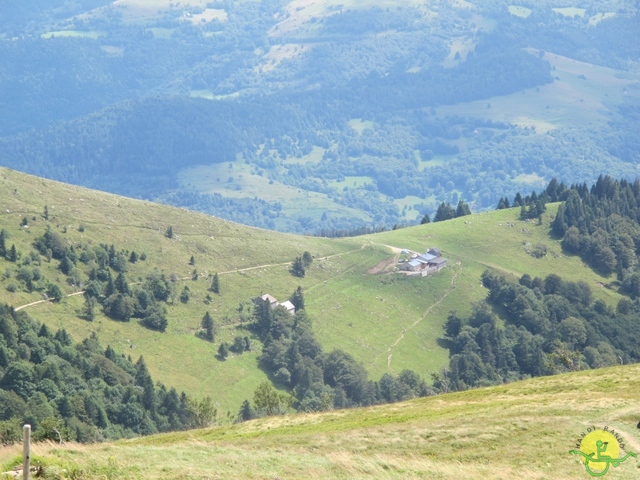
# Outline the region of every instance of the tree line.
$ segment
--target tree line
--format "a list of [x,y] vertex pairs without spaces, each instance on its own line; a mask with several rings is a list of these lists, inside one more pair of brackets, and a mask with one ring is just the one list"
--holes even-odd
[[640,361],[640,326],[636,320],[640,311],[640,302],[621,299],[615,310],[599,299],[594,302],[590,287],[584,281],[572,282],[563,280],[559,275],[551,274],[543,279],[524,274],[517,283],[485,270],[482,276],[482,284],[489,292],[486,301],[476,304],[470,317],[461,318],[453,311],[445,323],[445,336],[451,356],[448,366],[433,376],[434,388],[444,392],[504,383],[532,377],[636,362]]
[[77,344],[64,329],[53,332],[48,327],[33,320],[24,311],[17,312],[7,305],[0,305],[0,444],[9,444],[20,440],[23,422],[31,424],[36,440],[93,442],[188,428],[193,426],[192,401],[184,394],[153,381],[142,356],[134,363],[131,358],[117,353],[109,346],[102,347],[95,334]]

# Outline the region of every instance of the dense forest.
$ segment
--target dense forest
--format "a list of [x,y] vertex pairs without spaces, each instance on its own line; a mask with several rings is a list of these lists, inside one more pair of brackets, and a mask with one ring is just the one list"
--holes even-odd
[[[638,91],[638,7],[628,1],[604,20],[594,21],[600,12],[598,2],[588,2],[582,15],[566,16],[543,4],[532,6],[526,18],[511,13],[504,1],[463,8],[437,1],[437,13],[415,7],[347,9],[319,15],[293,31],[284,31],[286,1],[212,3],[206,8],[168,4],[142,21],[125,17],[130,14],[103,0],[39,2],[28,10],[15,5],[0,14],[0,59],[5,67],[0,74],[0,163],[30,173],[139,198],[152,199],[267,228],[310,233],[417,223],[427,214],[433,217],[440,203],[464,200],[475,209],[488,209],[502,197],[557,176],[568,183],[593,181],[601,171],[632,179],[638,159],[637,131],[640,127]],[[493,99],[545,90],[558,82],[592,85],[586,75],[560,73],[548,62],[547,52],[618,70],[607,72],[611,80],[592,79],[594,89],[609,88],[597,98],[576,98],[576,104],[602,102],[593,121],[558,122],[551,131],[501,120],[491,114]],[[263,178],[287,191],[313,192],[322,196],[323,206],[305,214],[292,213],[289,202],[253,193]],[[212,186],[195,186],[179,177],[197,164],[211,166]],[[486,112],[463,116],[445,112],[444,107],[472,101],[486,101]],[[221,176],[216,165],[249,165],[243,176]],[[224,18],[189,20],[210,11],[224,12]],[[518,99],[513,97],[512,109],[519,109]],[[455,50],[458,41],[470,46]]]
[[500,200],[499,208],[520,207],[522,218],[535,218],[548,201],[562,201],[552,224],[550,233],[562,238],[562,248],[567,254],[578,255],[589,265],[604,275],[613,278],[607,288],[616,288],[625,295],[618,303],[615,309],[599,300],[594,301],[591,289],[585,282],[568,282],[553,273],[543,279],[525,274],[515,283],[487,270],[482,276],[482,284],[489,290],[486,301],[475,306],[471,317],[461,319],[453,311],[445,324],[445,336],[451,356],[449,366],[434,377],[434,387],[442,391],[457,390],[517,380],[530,377],[640,361],[640,330],[637,320],[640,309],[640,278],[638,258],[640,251],[640,181],[615,180],[608,176],[601,176],[590,188],[585,184],[567,186],[553,179],[543,192],[522,196],[519,192],[511,202],[507,197]]
[[0,444],[8,444],[21,440],[23,422],[32,425],[35,440],[92,442],[187,428],[195,425],[191,400],[186,396],[153,381],[141,356],[134,364],[131,358],[117,354],[108,346],[104,348],[94,336],[76,344],[64,329],[54,332],[32,320],[23,312],[17,312],[4,304],[0,309]]
[[446,322],[445,333],[451,355],[449,366],[434,376],[434,387],[444,392],[502,383],[532,377],[640,361],[640,330],[637,319],[640,308],[637,302],[621,299],[615,310],[600,300],[594,302],[590,288],[585,282],[564,282],[560,276],[553,274],[543,279],[524,274],[517,284],[488,271],[482,275],[482,282],[489,292],[486,302],[475,306],[472,316],[463,319],[452,313]]

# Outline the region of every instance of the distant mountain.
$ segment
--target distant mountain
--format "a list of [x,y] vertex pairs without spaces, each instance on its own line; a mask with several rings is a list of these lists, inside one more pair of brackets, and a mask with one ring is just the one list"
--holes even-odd
[[385,9],[373,4],[344,5],[330,2],[207,3],[199,0],[188,3],[95,0],[82,2],[36,2],[29,10],[15,5],[0,14],[0,59],[5,67],[0,78],[0,165],[80,185],[195,209],[247,224],[284,231],[310,233],[417,223],[427,213],[433,215],[441,201],[467,200],[477,211],[493,207],[503,195],[540,187],[556,176],[568,183],[594,181],[601,172],[633,180],[640,155],[635,133],[640,127],[639,17],[636,2],[603,3],[591,1],[579,7],[557,7],[552,1],[516,6],[502,1],[477,3],[444,1],[426,5],[399,1]]

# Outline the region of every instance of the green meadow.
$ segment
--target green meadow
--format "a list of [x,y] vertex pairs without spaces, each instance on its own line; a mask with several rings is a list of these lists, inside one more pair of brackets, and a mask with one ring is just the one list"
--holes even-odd
[[[196,396],[212,395],[221,412],[236,410],[266,376],[256,361],[262,345],[253,338],[253,351],[221,361],[214,357],[220,341],[231,341],[235,335],[252,336],[238,307],[248,308],[251,300],[267,292],[284,302],[299,285],[305,291],[306,309],[324,349],[343,348],[366,366],[372,379],[409,368],[428,378],[448,362],[448,351],[439,345],[443,325],[451,310],[466,316],[474,303],[487,296],[479,277],[487,267],[516,280],[525,273],[542,277],[555,272],[568,280],[586,280],[597,297],[614,306],[620,298],[612,278],[602,278],[585,266],[579,258],[563,254],[558,239],[549,237],[549,224],[558,205],[550,205],[541,222],[519,220],[519,209],[480,213],[457,219],[347,239],[328,239],[291,235],[247,227],[197,213],[70,186],[2,169],[0,173],[0,199],[6,208],[0,219],[1,226],[9,233],[8,246],[14,243],[24,259],[32,249],[33,240],[49,226],[71,244],[114,244],[116,248],[147,254],[147,260],[130,265],[126,276],[131,283],[140,282],[154,270],[175,278],[176,296],[187,285],[191,294],[186,304],[176,298],[167,305],[169,325],[165,334],[143,328],[135,319],[127,323],[114,321],[99,314],[92,323],[80,318],[82,295],[69,296],[57,304],[42,302],[24,308],[35,319],[56,328],[66,328],[78,341],[95,332],[103,344],[136,358],[143,355],[154,378]],[[422,278],[395,273],[399,248],[422,252],[438,246],[448,260],[447,268],[435,275]],[[41,300],[41,292],[28,293],[14,276],[19,265],[1,260],[0,299],[18,308]],[[66,294],[80,292],[82,287],[68,285],[55,262],[42,259],[40,268],[45,278],[60,285]],[[195,336],[206,310],[222,328],[213,345]],[[315,258],[304,279],[293,277],[289,271],[291,260],[308,250]],[[548,255],[537,260],[527,252],[540,243],[547,247]],[[208,292],[212,274],[220,275],[221,294]],[[171,225],[175,236],[167,239],[165,231]],[[50,214],[48,223],[43,217],[45,204]],[[188,264],[192,255],[196,265]],[[20,226],[26,216],[28,225]]]
[[610,106],[622,103],[626,89],[640,79],[637,74],[628,74],[612,69],[578,61],[546,51],[543,58],[551,64],[555,81],[550,84],[499,97],[447,106],[438,107],[436,115],[467,115],[515,124],[524,127],[535,127],[537,133],[545,133],[559,126],[595,125],[607,121]]

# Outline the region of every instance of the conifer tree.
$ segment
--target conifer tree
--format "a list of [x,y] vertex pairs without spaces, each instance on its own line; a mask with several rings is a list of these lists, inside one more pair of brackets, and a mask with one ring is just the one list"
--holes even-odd
[[304,301],[304,297],[301,286],[300,287],[299,285],[290,298],[291,303],[293,304],[296,310],[296,311],[303,310],[305,306]]
[[124,295],[130,295],[130,289],[125,277],[125,276],[121,271],[117,276],[115,282],[115,287],[116,291]]
[[95,318],[95,309],[97,302],[94,297],[86,296],[84,304],[82,310],[82,314],[86,320],[93,322]]
[[448,203],[442,202],[439,206],[433,221],[436,222],[448,220],[454,218],[456,213],[452,206]]
[[188,286],[185,286],[182,291],[179,298],[182,303],[187,304],[190,299],[190,290]]
[[220,292],[220,286],[219,277],[218,273],[215,273],[213,277],[211,286],[210,290],[215,293],[219,294]]
[[109,272],[107,282],[107,283],[104,290],[104,294],[106,298],[108,298],[112,295],[116,293],[116,289],[115,284],[111,275],[110,270]]
[[455,214],[455,218],[472,214],[471,213],[469,206],[461,199],[460,199],[457,206]]
[[215,322],[208,311],[207,311],[201,321],[201,326],[205,331],[203,335],[206,340],[213,342],[215,338],[216,328]]
[[242,404],[238,415],[238,419],[241,421],[246,421],[250,420],[254,417],[254,413],[249,401],[245,400]]
[[291,273],[295,276],[300,278],[304,277],[306,273],[304,265],[304,262],[301,257],[296,257],[291,268]]
[[3,229],[1,230],[0,231],[0,256],[4,258],[7,254],[6,243],[7,232]]
[[223,360],[227,358],[229,354],[229,347],[227,343],[228,342],[222,342],[219,347],[218,350],[218,356]]
[[16,262],[18,257],[17,252],[15,245],[13,243],[7,254],[7,259],[12,262]]

